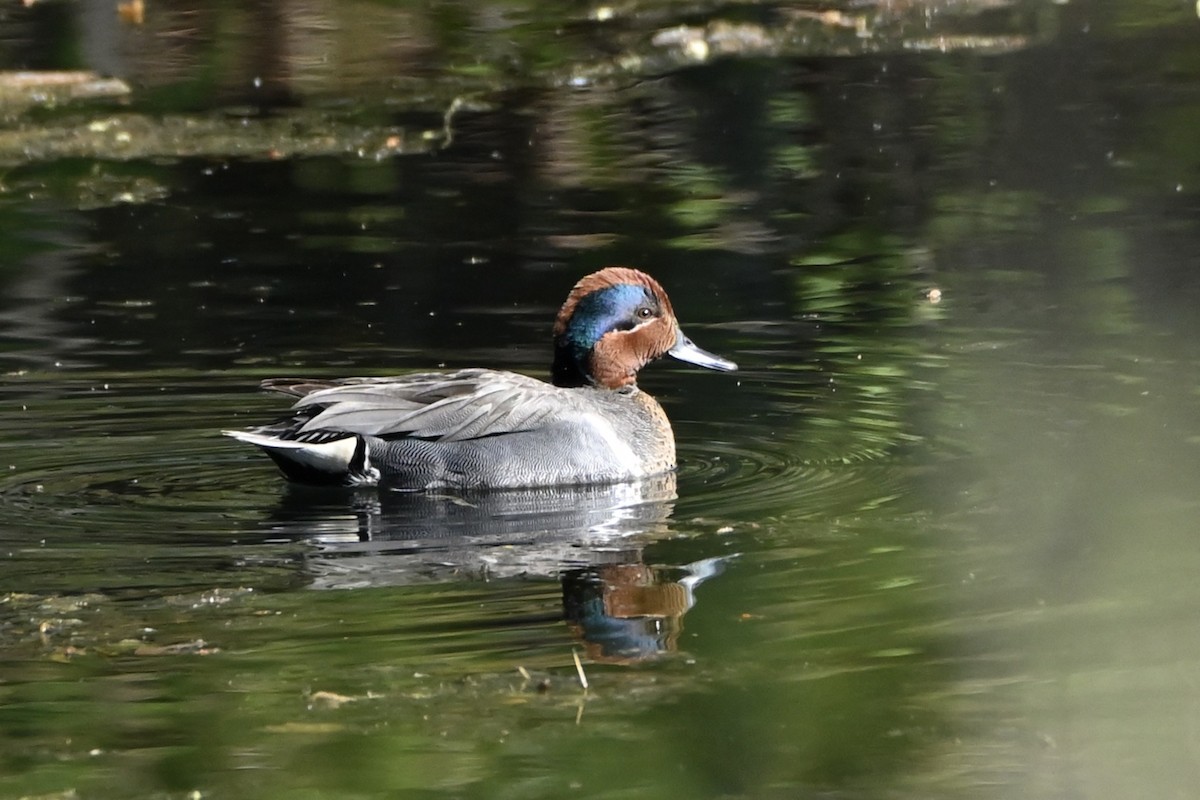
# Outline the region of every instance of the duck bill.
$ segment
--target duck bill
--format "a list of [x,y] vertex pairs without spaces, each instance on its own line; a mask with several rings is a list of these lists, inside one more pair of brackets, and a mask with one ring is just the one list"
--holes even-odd
[[720,357],[697,346],[681,331],[677,330],[676,335],[676,344],[668,350],[667,354],[677,359],[706,368],[724,371],[737,371],[737,364],[729,360]]

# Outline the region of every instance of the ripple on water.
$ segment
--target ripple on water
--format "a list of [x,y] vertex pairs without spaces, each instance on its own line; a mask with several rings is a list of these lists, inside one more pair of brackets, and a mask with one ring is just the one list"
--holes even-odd
[[227,520],[254,506],[236,499],[247,496],[246,476],[232,468],[241,458],[236,448],[227,446],[218,433],[219,422],[234,417],[247,400],[199,392],[181,381],[168,392],[158,391],[158,386],[130,385],[100,393],[80,394],[69,385],[52,394],[43,391],[23,404],[22,413],[0,424],[0,463],[6,471],[0,478],[1,513],[8,524],[31,534],[77,531],[86,523],[94,535],[120,530],[125,537],[164,529],[164,515],[171,513],[170,526],[182,532],[206,530],[218,518],[227,529]]
[[41,587],[36,576],[57,561],[70,560],[72,576],[89,589],[158,585],[165,590],[210,579],[217,585],[290,582],[327,587],[376,586],[441,576],[556,574],[565,564],[592,563],[599,552],[622,553],[627,537],[661,535],[675,496],[674,476],[638,485],[486,494],[480,497],[288,488],[268,458],[219,434],[221,429],[267,419],[277,407],[240,414],[259,400],[240,383],[220,391],[194,378],[169,380],[170,393],[159,392],[160,383],[125,384],[100,396],[69,387],[26,389],[32,430],[20,430],[12,421],[0,424],[0,457],[14,466],[0,478],[0,548],[11,553],[4,570],[26,590]]
[[[191,375],[109,380],[109,387],[80,375],[49,384],[36,378],[13,380],[2,389],[4,402],[17,410],[0,421],[0,541],[6,589],[17,591],[77,591],[98,590],[167,591],[199,585],[223,586],[246,580],[261,585],[279,583],[278,566],[289,556],[247,551],[238,545],[263,540],[255,531],[266,487],[265,480],[257,493],[251,473],[235,468],[244,456],[220,440],[218,427],[255,402],[253,395],[216,392],[208,377]],[[256,572],[238,576],[238,564],[254,561]]]
[[[758,519],[766,515],[808,516],[841,514],[876,506],[899,494],[907,470],[897,457],[892,443],[858,434],[847,439],[843,429],[834,438],[827,435],[830,429],[791,417],[780,417],[780,424],[770,426],[771,433],[764,435],[761,421],[722,424],[714,437],[706,439],[696,436],[688,424],[677,426],[683,432],[679,437],[679,493],[685,513],[731,519]],[[711,422],[703,426],[712,431]]]
[[[189,557],[204,559],[204,570],[223,573],[222,582],[237,580],[234,568],[262,569],[274,582],[279,565],[307,559],[307,581],[319,573],[327,585],[358,585],[382,563],[394,567],[401,562],[377,558],[417,550],[461,570],[467,550],[492,550],[482,557],[490,569],[545,573],[629,535],[660,536],[673,518],[710,517],[735,521],[777,515],[838,514],[870,507],[896,495],[902,475],[891,456],[894,443],[869,425],[856,429],[824,415],[812,395],[793,397],[768,384],[753,404],[768,410],[752,419],[726,422],[680,420],[676,426],[681,465],[677,485],[682,514],[675,511],[676,484],[649,492],[553,492],[555,503],[528,492],[509,502],[441,497],[406,499],[371,493],[291,493],[270,463],[257,452],[221,437],[219,430],[268,419],[279,408],[276,400],[246,390],[252,380],[191,374],[113,381],[107,386],[82,376],[48,386],[29,378],[3,387],[7,401],[25,409],[0,421],[0,499],[0,547],[26,553],[26,579],[53,561],[39,547],[90,554],[99,570],[134,571],[139,559],[184,572]],[[176,574],[159,578],[167,585],[194,579]],[[455,550],[445,544],[454,537],[463,545]],[[522,548],[541,537],[533,550]]]

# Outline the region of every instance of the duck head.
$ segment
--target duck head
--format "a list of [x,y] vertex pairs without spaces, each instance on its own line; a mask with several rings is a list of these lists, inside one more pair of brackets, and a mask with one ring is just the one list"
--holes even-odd
[[736,364],[699,348],[683,334],[675,317],[668,297],[658,282],[641,271],[624,267],[608,267],[583,278],[573,287],[557,317],[554,328],[555,353],[552,373],[554,385],[565,387],[593,385],[614,389],[634,385],[639,370],[651,361],[666,355],[703,367],[725,371],[737,370]]

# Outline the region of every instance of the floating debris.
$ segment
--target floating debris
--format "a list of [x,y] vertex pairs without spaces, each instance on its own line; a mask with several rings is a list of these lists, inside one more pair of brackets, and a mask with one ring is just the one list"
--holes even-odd
[[135,656],[188,655],[209,655],[220,652],[219,648],[213,647],[202,639],[197,639],[192,641],[167,645],[159,645],[143,644],[134,651]]
[[329,691],[319,690],[310,694],[308,698],[310,708],[318,706],[334,709],[348,703],[355,702],[361,698],[341,694]]
[[589,685],[583,666],[577,651],[572,649],[572,654],[578,677],[581,685],[584,690],[587,690]]
[[130,86],[118,78],[104,77],[89,71],[9,71],[0,73],[0,108],[7,106],[54,105],[62,102],[83,99],[124,97],[131,94]]

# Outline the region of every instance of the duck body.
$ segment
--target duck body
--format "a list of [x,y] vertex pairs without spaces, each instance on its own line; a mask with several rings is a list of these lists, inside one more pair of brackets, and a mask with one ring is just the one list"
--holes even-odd
[[288,477],[299,482],[367,485],[380,482],[405,488],[499,488],[626,481],[668,471],[675,466],[675,443],[665,414],[654,398],[636,387],[613,390],[591,387],[566,389],[517,373],[478,369],[444,373],[422,373],[392,378],[337,381],[268,381],[267,388],[299,396],[292,418],[248,432],[229,432],[237,438],[263,447]]
[[388,378],[354,378],[331,381],[271,379],[262,386],[297,398],[290,416],[271,424],[226,434],[264,449],[290,481],[329,485],[377,485],[410,490],[511,488],[629,481],[667,472],[675,468],[675,442],[668,418],[656,400],[636,386],[637,371],[649,361],[666,354],[711,368],[731,371],[736,365],[695,347],[680,331],[664,291],[646,274],[627,268],[611,267],[583,278],[573,289],[556,320],[553,384],[513,372],[482,369],[421,373]]

